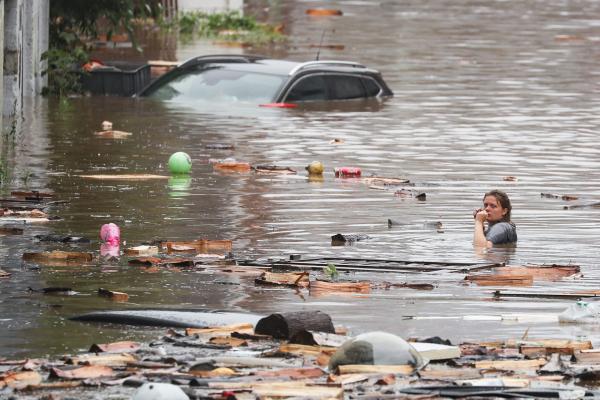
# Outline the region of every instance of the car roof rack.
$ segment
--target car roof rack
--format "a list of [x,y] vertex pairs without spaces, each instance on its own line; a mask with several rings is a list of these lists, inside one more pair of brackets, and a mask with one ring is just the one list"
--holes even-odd
[[214,55],[207,55],[194,57],[185,61],[179,66],[184,68],[197,65],[202,64],[209,62],[227,62],[250,63],[255,62],[255,61],[264,59],[267,57],[256,55],[227,54],[218,54]]
[[303,69],[319,66],[341,66],[357,68],[368,68],[362,64],[354,62],[346,61],[324,60],[322,61],[310,61],[302,63],[293,68],[289,73],[289,75],[293,75]]

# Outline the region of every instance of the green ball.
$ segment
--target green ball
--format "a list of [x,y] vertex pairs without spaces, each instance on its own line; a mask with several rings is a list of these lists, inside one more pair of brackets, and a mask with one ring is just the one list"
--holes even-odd
[[168,164],[169,171],[173,174],[188,174],[191,170],[192,165],[192,161],[190,157],[187,153],[183,152],[176,152],[169,157]]

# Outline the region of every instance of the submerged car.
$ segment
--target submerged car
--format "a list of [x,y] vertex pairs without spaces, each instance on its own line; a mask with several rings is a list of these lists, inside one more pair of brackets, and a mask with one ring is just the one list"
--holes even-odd
[[238,55],[211,55],[196,57],[187,61],[159,78],[137,94],[137,96],[166,100],[188,102],[200,101],[213,102],[243,102],[271,106],[292,107],[298,102],[362,99],[392,96],[392,92],[382,78],[380,72],[358,63],[346,61],[309,61],[304,63],[282,60],[270,59],[260,56]]

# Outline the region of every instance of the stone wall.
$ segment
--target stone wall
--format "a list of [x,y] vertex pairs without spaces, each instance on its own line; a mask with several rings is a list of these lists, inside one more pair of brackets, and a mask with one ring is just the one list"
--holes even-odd
[[2,96],[3,100],[2,108],[4,116],[11,116],[21,111],[25,97],[31,97],[40,93],[45,83],[45,79],[42,75],[44,65],[41,60],[41,56],[48,48],[49,0],[2,0],[4,16],[3,21],[3,80]]

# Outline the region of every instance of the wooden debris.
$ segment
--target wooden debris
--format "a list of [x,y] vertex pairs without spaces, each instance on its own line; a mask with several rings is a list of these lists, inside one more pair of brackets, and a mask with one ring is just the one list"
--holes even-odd
[[148,180],[165,179],[169,179],[169,176],[162,175],[146,174],[117,174],[119,175],[111,174],[98,174],[94,175],[78,175],[79,177],[87,179],[102,180],[116,180],[133,181]]
[[319,280],[315,280],[310,282],[309,288],[311,292],[342,292],[365,293],[370,293],[371,289],[371,284],[369,281],[349,282],[331,282]]
[[279,347],[279,352],[299,355],[310,356],[318,356],[324,353],[328,355],[332,355],[337,349],[337,347],[323,346],[312,346],[296,344],[281,344]]
[[339,138],[334,138],[329,141],[329,144],[340,145],[340,144],[344,144],[346,142],[343,139]]
[[509,276],[513,275],[518,276],[530,275],[534,280],[553,281],[576,274],[580,272],[580,265],[555,265],[536,265],[514,266],[509,266],[497,268],[495,269],[500,275]]
[[[232,251],[232,240],[216,240],[198,239],[200,240],[186,241],[171,241],[161,242],[161,247],[166,248],[169,253],[181,251],[188,252],[190,248],[199,253],[227,253]],[[179,248],[184,250],[175,250]]]
[[90,347],[89,352],[96,353],[120,353],[133,352],[137,351],[141,347],[140,343],[131,341],[121,341],[117,342],[103,344],[94,344]]
[[325,375],[325,372],[320,368],[291,368],[287,369],[283,369],[259,371],[252,373],[252,375],[262,377],[285,377],[291,379],[296,379],[317,378]]
[[158,257],[137,257],[139,258],[135,258],[128,260],[128,264],[133,265],[138,265],[149,266],[159,264],[162,262],[162,259]]
[[433,343],[419,342],[411,342],[411,344],[421,355],[423,357],[431,361],[438,360],[445,360],[457,358],[461,357],[461,349],[457,346],[451,346]]
[[424,379],[439,380],[478,379],[482,377],[481,370],[474,368],[447,368],[433,369],[429,366],[427,369],[419,371],[420,378]]
[[504,176],[503,179],[505,181],[518,181],[518,178],[514,176]]
[[306,12],[307,15],[316,16],[342,16],[343,14],[342,10],[336,9],[314,8],[312,9],[307,9]]
[[406,198],[410,197],[422,201],[426,200],[426,193],[413,190],[405,189],[400,189],[393,192],[396,197]]
[[216,170],[226,172],[235,172],[242,173],[251,171],[251,166],[249,163],[230,161],[222,161],[213,163],[213,168]]
[[600,364],[600,349],[582,349],[580,350],[574,350],[573,354],[577,362],[588,364]]
[[33,262],[45,262],[62,261],[72,263],[84,263],[92,261],[93,257],[93,253],[81,252],[68,252],[56,250],[57,251],[34,253],[27,253],[27,252],[23,254],[23,260]]
[[587,350],[592,349],[592,344],[590,340],[580,341],[565,339],[531,339],[523,340],[509,339],[503,343],[507,347],[517,347],[522,349],[524,347],[541,347],[549,349],[553,349],[557,352],[561,352],[563,354],[573,354],[575,350]]
[[307,311],[299,311],[301,312],[278,313],[272,314],[259,320],[255,327],[255,333],[269,335],[275,338],[282,339],[289,339],[302,330],[319,331],[319,332],[334,333],[334,329],[332,321],[329,315],[318,311],[311,312]]
[[127,293],[109,290],[101,288],[99,289],[98,290],[98,295],[102,297],[106,297],[114,301],[123,302],[124,302],[128,301],[129,297]]
[[[28,385],[21,390],[28,392],[39,390],[51,390],[70,389],[81,386],[84,383],[80,381],[59,381],[57,382],[49,382],[32,385]],[[45,400],[47,397],[44,397]],[[51,398],[48,399],[51,400]]]
[[21,228],[4,227],[0,227],[0,235],[22,235],[24,230]]
[[388,373],[404,375],[409,375],[413,373],[415,369],[412,365],[339,365],[338,368],[338,375],[349,374],[357,374],[373,373],[388,374]]
[[531,286],[533,283],[533,275],[524,275],[510,274],[506,275],[502,274],[481,273],[479,274],[471,274],[466,276],[464,280],[472,282],[480,286]]
[[261,276],[255,279],[255,283],[259,285],[272,285],[279,286],[296,287],[305,288],[309,286],[309,272],[275,273],[264,271]]
[[97,365],[93,365],[91,366],[86,366],[70,369],[61,369],[53,367],[50,371],[50,376],[52,377],[66,379],[91,379],[105,377],[111,377],[115,375],[113,369],[107,366]]
[[479,361],[475,362],[475,368],[480,369],[491,369],[513,371],[532,369],[537,369],[546,364],[547,360],[544,358],[537,358],[539,359],[527,360],[489,360]]
[[159,251],[158,246],[141,245],[141,246],[132,247],[130,248],[126,248],[124,252],[126,254],[124,255],[135,256],[152,256],[158,254]]
[[134,355],[126,353],[120,354],[112,354],[87,354],[69,358],[67,361],[68,364],[79,365],[95,365],[116,367],[119,366],[125,366],[129,363],[136,362],[139,360]]
[[345,45],[341,44],[311,44],[307,47],[312,48],[318,48],[336,50],[341,51],[345,49]]
[[293,174],[297,174],[297,171],[296,171],[289,167],[282,167],[274,165],[258,165],[253,167],[253,168],[256,173],[263,174],[282,174],[286,175]]
[[11,273],[5,271],[1,269],[0,270],[0,278],[6,278],[11,276]]
[[222,336],[217,336],[217,337],[210,338],[209,343],[219,345],[229,346],[233,347],[237,347],[248,346],[248,344],[247,340],[237,338]]
[[36,385],[41,383],[43,379],[41,375],[36,371],[22,371],[20,372],[10,372],[0,375],[0,389],[5,387],[16,388],[23,388],[29,385]]
[[229,325],[207,328],[186,328],[186,336],[199,335],[207,335],[218,336],[229,335],[234,332],[251,334],[254,332],[254,328],[252,324],[248,323],[243,323],[239,324]]

